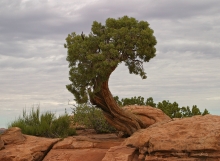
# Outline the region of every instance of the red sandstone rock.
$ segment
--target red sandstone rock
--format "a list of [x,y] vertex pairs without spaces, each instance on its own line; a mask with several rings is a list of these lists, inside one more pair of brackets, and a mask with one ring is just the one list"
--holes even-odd
[[110,148],[107,152],[105,156],[102,160],[103,161],[132,161],[137,159],[137,158],[135,159],[135,152],[136,148],[132,148],[123,146],[117,146]]
[[4,148],[4,143],[2,139],[1,140],[1,135],[0,138],[0,150]]
[[19,128],[12,128],[14,129],[10,129],[7,131],[2,135],[2,139],[6,144],[4,149],[0,150],[0,161],[38,161],[42,160],[47,153],[52,147],[59,139],[51,139],[38,137],[26,135],[19,133]]
[[45,157],[43,161],[102,161],[103,156],[104,157],[107,150],[108,149],[100,149],[94,148],[90,148],[88,149],[55,149],[51,150],[49,154]]
[[21,132],[21,129],[17,127],[14,127],[10,128],[4,132],[1,136],[2,140],[3,140],[5,145],[10,144],[17,144],[21,143],[25,141],[25,137],[24,136]]
[[144,125],[145,123],[145,127],[148,127],[153,124],[158,122],[170,120],[171,118],[165,114],[160,109],[154,108],[150,106],[131,105],[127,106],[124,106],[123,108],[124,110],[132,113],[137,115],[141,120],[143,120]]
[[122,143],[122,146],[136,147],[139,151],[138,156],[146,161],[161,160],[161,161],[165,160],[188,161],[195,161],[205,160],[209,161],[220,160],[220,116],[208,115],[203,116],[195,116],[190,118],[176,119],[170,121],[158,123],[150,126],[149,128],[140,130],[127,139]]
[[110,147],[119,145],[126,139],[122,138],[118,138],[116,135],[116,134],[91,134],[87,136],[74,136],[66,138],[63,140],[59,142],[55,145],[54,145],[53,149],[79,149],[92,148],[109,149]]
[[57,143],[44,159],[43,161],[66,161],[64,160],[73,161],[102,161],[108,149],[114,146],[118,146],[125,140],[121,138],[119,138],[114,134],[104,134],[106,135],[100,134],[91,134],[87,136],[75,136],[66,138],[63,140]]

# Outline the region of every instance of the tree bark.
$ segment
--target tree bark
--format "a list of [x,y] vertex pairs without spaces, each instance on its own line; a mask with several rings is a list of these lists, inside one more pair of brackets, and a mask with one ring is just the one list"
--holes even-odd
[[125,111],[121,108],[118,105],[114,99],[109,89],[108,85],[108,81],[105,81],[101,86],[101,90],[97,93],[91,98],[90,98],[92,103],[103,110],[104,115],[107,121],[118,130],[121,131],[122,131],[126,134],[124,135],[131,135],[137,130],[145,127],[144,123],[135,115],[129,112]]

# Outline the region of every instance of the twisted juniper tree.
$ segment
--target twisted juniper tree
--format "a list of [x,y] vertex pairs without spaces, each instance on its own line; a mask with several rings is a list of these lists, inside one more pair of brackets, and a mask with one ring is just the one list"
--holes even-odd
[[111,74],[117,67],[123,61],[128,68],[130,73],[140,75],[142,79],[146,79],[146,73],[144,72],[143,63],[148,61],[155,56],[156,48],[155,50],[156,39],[153,35],[153,30],[149,26],[148,22],[144,21],[139,21],[134,18],[126,16],[117,19],[111,18],[107,19],[104,26],[96,21],[93,22],[90,35],[72,33],[69,34],[64,45],[68,54],[67,59],[70,69],[69,74],[71,83],[65,87],[75,96],[75,101],[78,103],[85,103],[89,101],[94,105],[102,110],[107,121],[117,129],[124,132],[126,134],[130,135],[139,129],[145,127],[142,121],[134,114],[123,111],[118,105],[114,99],[109,89],[108,84],[109,78]]

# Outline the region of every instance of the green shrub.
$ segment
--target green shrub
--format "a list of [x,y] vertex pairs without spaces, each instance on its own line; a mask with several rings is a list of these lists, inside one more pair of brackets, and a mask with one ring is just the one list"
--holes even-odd
[[43,114],[40,115],[40,109],[38,106],[36,109],[32,108],[29,114],[24,109],[23,112],[23,117],[20,117],[14,121],[9,125],[9,129],[11,127],[17,127],[21,128],[22,133],[24,134],[37,136],[54,138],[55,137],[66,137],[71,135],[75,135],[76,133],[75,129],[70,128],[70,124],[71,122],[70,118],[67,114],[67,113],[56,118],[55,114],[51,112],[47,112]]
[[79,104],[81,105],[77,105],[74,109],[73,107],[73,115],[74,113],[73,119],[74,123],[76,123],[80,125],[84,125],[86,128],[90,128],[94,129],[97,133],[109,133],[116,132],[115,128],[108,124],[108,123],[105,119],[103,114],[101,110],[92,106],[92,107],[89,106],[85,104]]
[[66,137],[71,135],[75,135],[76,133],[75,129],[71,128],[70,127],[70,117],[66,114],[65,114],[54,120],[51,126],[52,135],[53,133],[55,137],[56,136],[61,136]]

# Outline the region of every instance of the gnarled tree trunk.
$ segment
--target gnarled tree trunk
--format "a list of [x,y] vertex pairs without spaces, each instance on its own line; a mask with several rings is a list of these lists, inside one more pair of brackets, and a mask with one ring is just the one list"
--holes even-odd
[[108,81],[107,81],[102,84],[101,89],[98,93],[95,94],[92,99],[92,103],[103,110],[104,115],[107,121],[117,129],[117,130],[122,131],[129,135],[133,134],[133,133],[139,129],[144,128],[142,123],[135,115],[127,113],[120,108],[114,99],[109,89],[108,85]]
[[[125,135],[131,135],[136,131],[142,128],[145,128],[154,123],[162,120],[166,120],[171,119],[160,110],[155,108],[152,108],[150,113],[148,113],[148,108],[145,109],[147,110],[143,110],[144,107],[140,109],[123,110],[123,108],[120,108],[114,99],[109,89],[108,84],[108,80],[104,82],[103,81],[101,88],[101,90],[97,93],[91,98],[90,98],[92,103],[103,110],[104,115],[107,121],[118,130],[124,132]],[[158,116],[158,110],[160,114]],[[154,111],[152,114],[152,110]],[[157,118],[160,117],[162,118]]]

